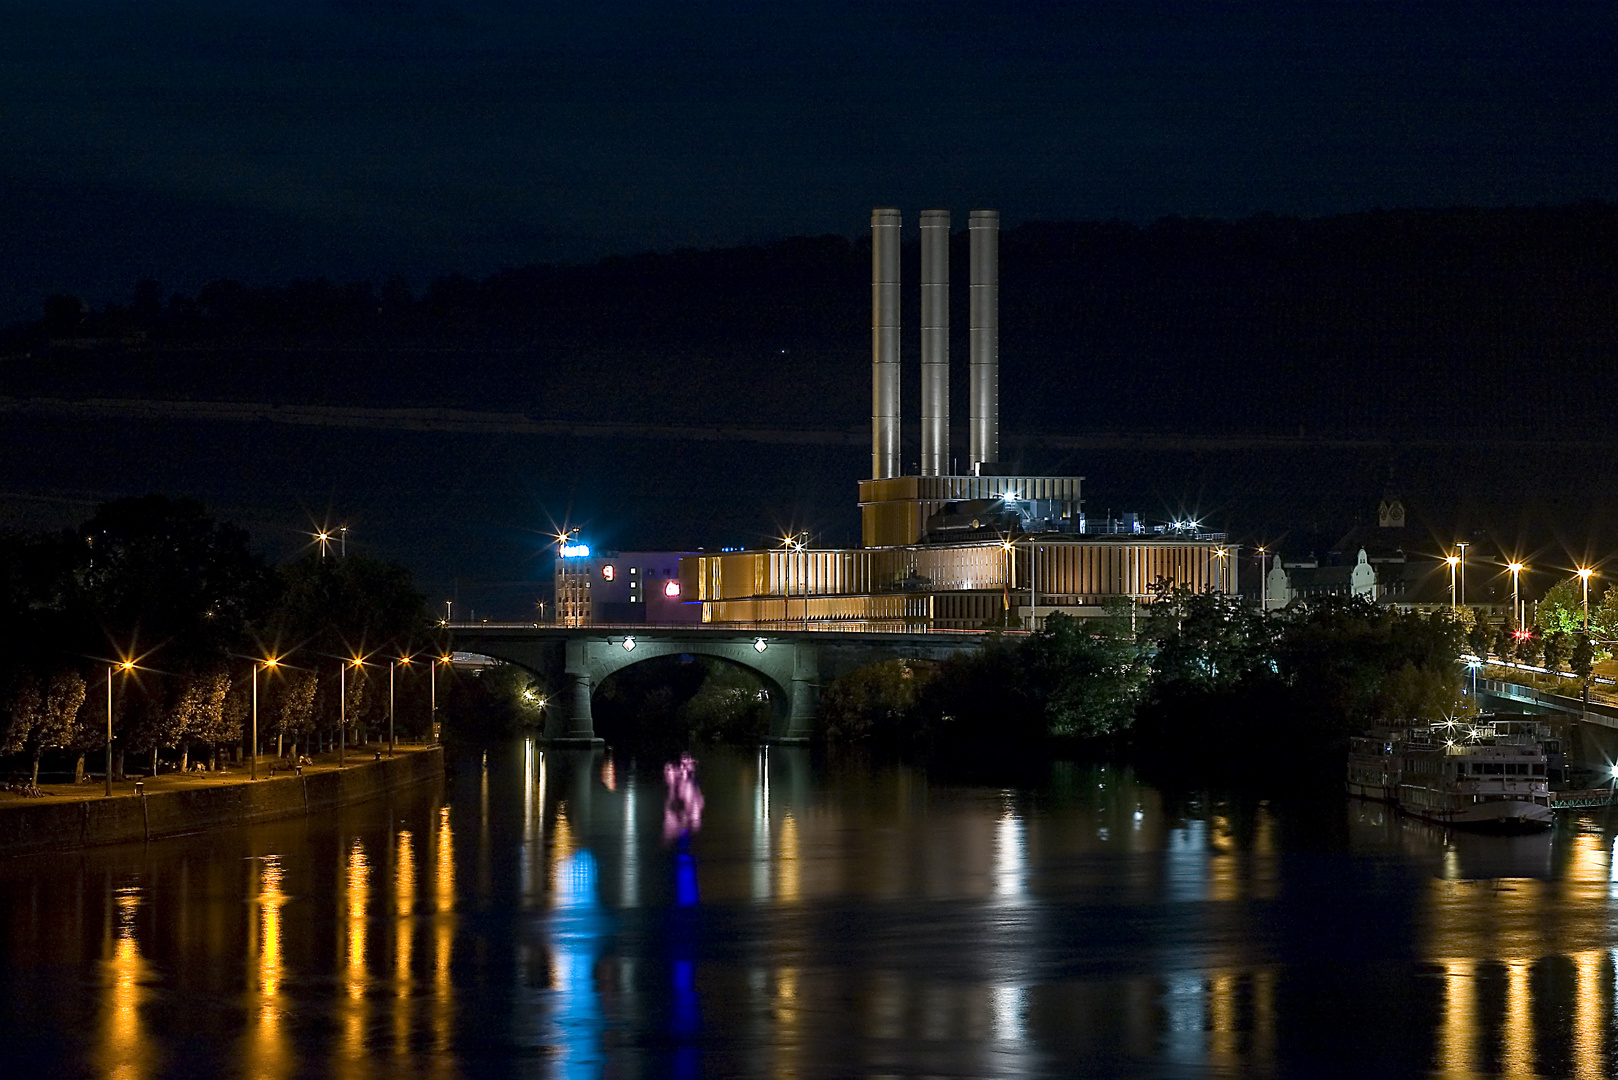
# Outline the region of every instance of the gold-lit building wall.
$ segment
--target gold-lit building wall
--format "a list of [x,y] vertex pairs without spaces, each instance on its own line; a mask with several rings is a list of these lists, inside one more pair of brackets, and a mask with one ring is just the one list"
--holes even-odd
[[1029,476],[900,476],[859,481],[859,501],[862,517],[862,545],[867,548],[912,545],[920,540],[928,518],[947,502],[990,499],[1010,494],[1024,500],[1051,500],[1069,503],[1076,513],[1080,503],[1083,477]]
[[977,626],[1010,603],[1016,608],[1028,603],[1031,583],[1038,608],[1072,608],[1076,614],[1097,613],[1110,599],[1145,599],[1159,579],[1195,590],[1235,591],[1233,559],[1225,546],[1211,541],[1131,536],[1060,536],[1045,540],[1020,540],[1009,549],[997,542],[841,550],[765,550],[689,556],[681,560],[681,583],[687,597],[702,602],[704,623],[761,623],[778,622],[924,624],[944,627]]
[[811,623],[824,627],[834,625],[843,629],[881,630],[902,630],[908,627],[925,627],[933,622],[934,598],[928,595],[889,594],[804,597],[763,597],[703,602],[703,623]]

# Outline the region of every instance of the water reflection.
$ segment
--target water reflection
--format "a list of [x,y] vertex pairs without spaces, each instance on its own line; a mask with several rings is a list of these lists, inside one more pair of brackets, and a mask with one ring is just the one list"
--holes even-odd
[[346,947],[343,972],[347,1000],[343,1009],[343,1044],[339,1052],[343,1075],[353,1077],[368,1075],[365,1036],[369,1013],[366,997],[368,982],[366,959],[371,870],[362,839],[354,838],[349,849],[344,878],[346,919],[345,924]]
[[450,823],[450,807],[439,808],[434,882],[433,953],[433,1009],[432,1014],[433,1050],[441,1067],[444,1063],[443,1057],[450,1049],[453,1035],[454,995],[451,970],[452,952],[456,927],[454,914],[456,899],[453,832]]
[[1612,919],[1617,832],[1601,818],[1570,821],[1551,834],[1517,839],[1446,833],[1362,803],[1312,808],[1209,793],[1160,793],[1123,770],[1059,764],[1045,786],[980,785],[857,760],[820,765],[798,750],[705,751],[686,762],[553,751],[523,741],[462,772],[453,786],[318,819],[124,849],[0,863],[0,1011],[20,1075],[133,1077],[213,1069],[257,1077],[523,1073],[564,1077],[738,1075],[1308,1075],[1324,1060],[1346,1072],[1446,1076],[1612,1076],[1618,939]]
[[257,953],[256,976],[257,999],[256,1016],[244,1069],[248,1075],[264,1078],[279,1078],[291,1072],[290,1052],[284,1029],[284,1002],[279,998],[284,971],[282,952],[283,933],[282,908],[289,900],[282,886],[285,872],[280,855],[267,855],[257,860],[255,916],[258,924],[255,939]]
[[144,984],[149,977],[149,968],[140,951],[136,933],[136,917],[141,905],[141,894],[138,886],[127,886],[116,890],[108,907],[104,947],[103,1014],[99,1073],[110,1080],[138,1080],[153,1073],[150,1047],[142,1027],[141,1007],[148,994]]
[[[552,909],[549,931],[551,953],[548,983],[555,993],[551,1040],[556,1052],[557,1075],[570,1079],[600,1076],[606,1060],[602,1039],[605,1027],[596,970],[607,925],[600,898],[597,860],[569,820],[566,800],[558,800],[551,829],[550,886]],[[571,795],[582,798],[579,782],[588,783],[588,769],[573,770]]]

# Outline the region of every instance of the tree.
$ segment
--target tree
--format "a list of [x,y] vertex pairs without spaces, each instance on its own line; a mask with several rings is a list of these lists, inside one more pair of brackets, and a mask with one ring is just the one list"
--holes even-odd
[[1542,645],[1542,639],[1531,632],[1525,632],[1516,638],[1515,651],[1518,659],[1527,664],[1532,665],[1536,664],[1541,653]]
[[1272,672],[1274,634],[1283,623],[1279,617],[1268,617],[1238,597],[1211,590],[1199,592],[1158,583],[1140,635],[1156,648],[1151,663],[1155,688],[1180,687],[1180,692],[1229,690],[1259,672]]
[[1569,634],[1562,632],[1547,632],[1544,637],[1543,654],[1544,666],[1554,673],[1558,671],[1563,661],[1567,658],[1568,650]]
[[1020,650],[1024,684],[1041,704],[1047,734],[1054,736],[1096,737],[1128,728],[1140,693],[1145,687],[1150,669],[1136,644],[1128,639],[1114,619],[1078,620],[1059,614],[1049,617],[1042,628],[1024,641]]
[[[1559,582],[1550,589],[1536,606],[1534,624],[1547,633],[1574,633],[1584,629],[1584,583],[1579,577],[1573,576]],[[1590,610],[1593,630],[1598,609],[1593,605]]]
[[280,685],[278,695],[278,706],[275,716],[278,754],[283,753],[282,738],[290,738],[295,754],[298,738],[312,732],[314,728],[314,705],[317,677],[311,672],[297,671],[287,673]]
[[1513,645],[1513,638],[1509,625],[1502,623],[1496,629],[1491,644],[1490,651],[1494,656],[1503,659],[1510,655]]
[[216,745],[228,738],[225,717],[225,703],[229,688],[229,676],[223,669],[193,674],[188,679],[175,707],[177,728],[185,741],[180,768],[185,769],[190,759],[190,741],[195,740]]
[[1574,636],[1570,657],[1570,668],[1578,679],[1587,682],[1591,676],[1595,655],[1594,647],[1590,637],[1581,632]]
[[1377,714],[1391,719],[1417,719],[1436,721],[1452,716],[1458,709],[1463,679],[1459,667],[1426,667],[1407,662],[1384,680],[1376,704]]
[[81,647],[92,654],[105,649],[108,637],[122,650],[161,647],[163,666],[170,670],[197,669],[220,663],[233,652],[246,651],[248,626],[261,617],[273,595],[272,578],[264,563],[249,550],[247,533],[233,526],[216,523],[196,501],[153,495],[105,504],[80,530],[76,577],[84,623],[101,631]]
[[829,741],[852,742],[869,738],[881,741],[908,741],[913,737],[910,727],[922,690],[937,674],[937,665],[899,659],[871,664],[831,682],[821,693],[819,719],[821,729]]
[[1490,634],[1489,625],[1482,611],[1474,608],[1472,624],[1467,636],[1467,643],[1471,652],[1480,658],[1487,657],[1490,641]]
[[58,669],[43,684],[29,672],[13,693],[0,753],[9,754],[27,752],[32,760],[31,783],[37,786],[40,761],[43,750],[64,745],[71,739],[77,718],[86,696],[86,687],[82,676],[74,669]]

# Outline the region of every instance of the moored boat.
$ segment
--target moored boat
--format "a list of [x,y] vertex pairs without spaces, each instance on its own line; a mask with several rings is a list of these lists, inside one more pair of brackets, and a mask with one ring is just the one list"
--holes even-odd
[[1407,727],[1401,725],[1379,724],[1364,735],[1351,737],[1347,766],[1346,788],[1350,795],[1375,801],[1393,803],[1397,801]]
[[1547,750],[1536,734],[1507,727],[1498,731],[1493,723],[1466,725],[1452,723],[1412,727],[1405,743],[1398,786],[1397,804],[1407,813],[1446,825],[1503,831],[1532,831],[1549,827],[1553,822]]

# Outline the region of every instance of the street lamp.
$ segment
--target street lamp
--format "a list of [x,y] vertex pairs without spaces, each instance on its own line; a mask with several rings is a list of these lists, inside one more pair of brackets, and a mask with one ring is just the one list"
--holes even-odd
[[1457,542],[1456,547],[1459,553],[1458,557],[1459,563],[1459,604],[1465,607],[1465,551],[1470,542]]
[[407,655],[390,662],[389,693],[389,746],[388,753],[390,758],[394,756],[395,750],[395,691],[394,672],[398,666],[408,666],[411,662],[411,657]]
[[445,654],[439,657],[437,663],[429,663],[431,705],[430,714],[431,726],[435,744],[439,743],[439,724],[436,717],[437,710],[436,697],[436,669],[439,664],[448,665],[452,659],[451,655]]
[[256,780],[256,768],[259,748],[258,735],[258,673],[261,666],[268,670],[276,668],[279,662],[278,658],[270,657],[260,661],[254,660],[252,672],[252,690],[250,779]]
[[1582,582],[1583,590],[1583,628],[1585,636],[1589,637],[1589,614],[1588,607],[1589,581],[1594,572],[1591,568],[1581,568],[1576,571]]
[[1003,596],[1003,608],[1005,612],[1006,624],[1009,628],[1010,612],[1010,597],[1011,583],[1015,573],[1014,540],[1002,540],[1002,548],[1007,554],[1007,566]]
[[320,556],[323,561],[326,556],[332,535],[327,531],[323,529],[314,534],[314,538],[320,546]]
[[111,779],[112,769],[113,719],[113,678],[116,671],[127,673],[135,668],[135,661],[126,659],[114,665],[109,665],[107,679],[107,730],[105,772],[105,796],[110,797],[112,793]]
[[346,558],[346,539],[348,528],[346,524],[339,527],[340,549],[340,557]]
[[350,666],[357,670],[364,664],[363,658],[355,657],[350,660],[343,661],[340,665],[340,713],[339,768],[345,767],[346,759],[346,672]]
[[1520,573],[1526,568],[1523,563],[1514,561],[1507,566],[1512,575],[1513,591],[1513,619],[1517,628],[1521,630],[1522,622],[1519,587]]
[[1451,607],[1455,608],[1458,604],[1457,589],[1457,568],[1461,558],[1456,555],[1449,555],[1445,560],[1450,569],[1450,580]]
[[1260,563],[1261,605],[1261,614],[1267,613],[1267,552],[1265,547],[1261,545],[1256,550]]

